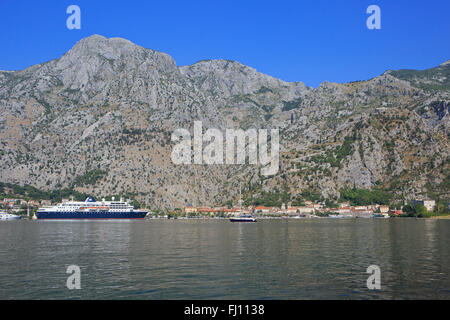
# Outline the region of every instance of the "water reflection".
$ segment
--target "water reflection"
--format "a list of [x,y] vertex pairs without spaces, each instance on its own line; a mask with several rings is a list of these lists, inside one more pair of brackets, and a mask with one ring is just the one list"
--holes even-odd
[[[450,267],[450,254],[448,249],[450,221],[409,219],[303,220],[261,220],[254,224],[242,224],[216,220],[202,221],[167,220],[80,222],[19,221],[0,225],[0,299],[243,299],[383,299],[450,298],[450,282],[448,278]],[[67,266],[73,264],[80,266],[82,271],[81,290],[70,291],[65,287]],[[371,291],[366,288],[367,268],[371,264],[379,265],[382,273],[382,291]]]

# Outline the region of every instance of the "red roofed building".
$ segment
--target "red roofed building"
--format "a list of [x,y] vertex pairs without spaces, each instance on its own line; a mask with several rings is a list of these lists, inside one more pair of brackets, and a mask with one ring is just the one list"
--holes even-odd
[[351,207],[341,207],[336,211],[340,214],[347,214],[351,213],[352,209]]
[[197,208],[197,212],[202,213],[208,213],[215,212],[215,209],[214,208],[204,207],[199,207],[201,208]]
[[270,210],[271,208],[263,206],[258,206],[254,208],[255,212],[259,212],[266,213],[270,212]]

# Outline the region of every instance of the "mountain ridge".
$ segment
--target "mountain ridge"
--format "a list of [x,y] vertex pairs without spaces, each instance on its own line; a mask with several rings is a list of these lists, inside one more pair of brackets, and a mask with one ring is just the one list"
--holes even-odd
[[[18,72],[26,70],[37,66],[41,66],[49,62],[61,59],[64,55],[68,53],[78,45],[88,42],[96,42],[100,40],[113,43],[125,43],[132,46],[164,55],[170,58],[175,62],[174,58],[168,54],[161,51],[156,50],[147,48],[134,43],[127,39],[120,37],[112,37],[108,38],[104,36],[97,34],[93,34],[93,35],[80,39],[74,46],[65,53],[62,57],[44,62],[32,65],[24,69],[18,70],[0,70],[0,72]],[[275,77],[258,71],[254,68],[241,63],[241,62],[234,60],[221,58],[217,59],[204,59],[197,61],[192,64],[188,65],[183,65],[177,66],[177,68],[190,67],[200,63],[209,62],[214,62],[225,61],[239,64],[243,66],[254,70],[261,74],[275,79],[287,83],[304,83],[300,80],[294,81],[286,81],[276,78]],[[382,75],[387,72],[403,70],[409,70],[422,71],[431,69],[450,64],[450,60],[447,60],[436,66],[426,69],[421,70],[411,69],[388,69],[380,75]],[[329,82],[332,83],[339,83],[341,84],[355,82],[368,81],[372,79],[371,78],[364,80],[355,80],[348,82],[342,83],[325,80],[320,84]]]
[[[247,197],[256,197],[262,192],[277,189],[281,185],[287,188],[292,199],[306,190],[317,191],[324,197],[336,200],[339,196],[339,190],[346,186],[373,188],[382,183],[394,193],[397,200],[439,193],[440,197],[448,198],[449,188],[438,189],[449,180],[449,89],[446,64],[421,72],[387,72],[368,80],[339,84],[324,81],[318,88],[309,87],[301,82],[284,82],[238,62],[222,59],[199,62],[188,66],[177,66],[174,59],[167,54],[141,47],[121,38],[107,38],[96,35],[81,40],[60,58],[14,72],[0,72],[0,181],[49,189],[72,187],[81,192],[103,195],[124,193],[132,194],[149,205],[161,208],[181,206],[189,203],[220,204],[235,198],[238,183],[245,181],[244,192]],[[270,177],[260,177],[258,167],[248,165],[214,166],[178,166],[171,164],[170,155],[173,144],[170,140],[171,133],[178,128],[192,129],[193,121],[202,120],[204,128],[279,128],[281,149],[279,173]],[[101,170],[94,183],[83,177],[96,170]]]

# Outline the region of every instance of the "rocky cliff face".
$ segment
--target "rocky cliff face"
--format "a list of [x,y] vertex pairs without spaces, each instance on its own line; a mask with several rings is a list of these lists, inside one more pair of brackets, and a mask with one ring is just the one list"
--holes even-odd
[[[96,35],[82,40],[59,59],[18,71],[0,71],[0,181],[31,185],[46,189],[71,187],[100,196],[128,193],[154,207],[179,207],[189,203],[211,205],[234,199],[242,181],[247,195],[282,186],[286,187],[293,197],[304,190],[318,190],[323,196],[334,198],[339,197],[339,189],[345,186],[373,187],[380,184],[390,188],[401,198],[425,196],[430,192],[438,192],[448,198],[449,160],[450,63],[445,63],[435,68],[423,71],[409,70],[390,71],[370,80],[344,84],[324,83],[315,90],[299,82],[288,83],[260,73],[235,61],[219,60],[202,61],[190,66],[177,67],[175,61],[166,54],[143,48],[123,39],[116,38],[108,39]],[[202,120],[204,128],[280,128],[280,171],[274,176],[260,177],[259,168],[251,165],[174,165],[170,157],[174,143],[169,138],[176,128],[192,129],[195,120]]]

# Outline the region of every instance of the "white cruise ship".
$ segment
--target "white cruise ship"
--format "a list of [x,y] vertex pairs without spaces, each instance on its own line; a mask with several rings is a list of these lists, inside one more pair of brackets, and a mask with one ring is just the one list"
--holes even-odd
[[49,206],[38,209],[36,213],[37,219],[116,219],[143,219],[148,212],[143,210],[135,210],[133,206],[121,199],[115,202],[113,197],[111,202],[104,199],[101,201],[97,201],[92,197],[88,197],[84,202],[78,201],[70,201],[61,203],[54,206]]

